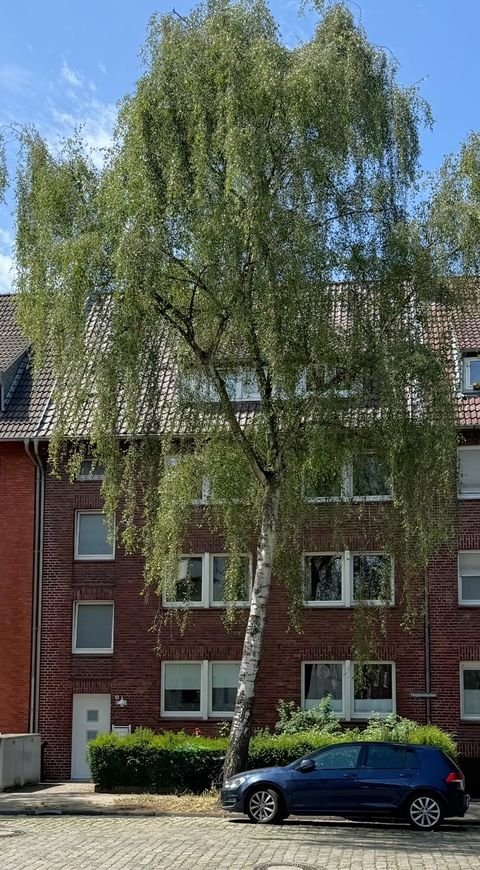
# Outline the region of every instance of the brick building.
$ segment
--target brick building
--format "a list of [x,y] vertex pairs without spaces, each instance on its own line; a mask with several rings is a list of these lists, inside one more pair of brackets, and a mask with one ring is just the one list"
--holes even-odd
[[[420,584],[426,584],[425,611],[409,635],[402,630],[401,564],[386,566],[378,537],[378,516],[392,498],[373,457],[366,457],[361,475],[355,467],[345,470],[344,523],[346,547],[338,553],[325,519],[332,506],[320,493],[312,493],[312,519],[305,533],[306,585],[302,635],[288,629],[289,618],[282,578],[274,578],[255,711],[256,725],[273,725],[280,697],[311,707],[328,691],[343,722],[362,723],[371,712],[396,712],[423,722],[430,721],[457,733],[463,756],[480,756],[480,441],[477,437],[480,415],[479,369],[480,325],[474,318],[457,335],[459,350],[459,395],[460,461],[457,549],[439,552]],[[157,634],[151,630],[159,602],[142,597],[143,567],[140,557],[126,556],[118,542],[110,542],[102,516],[101,473],[86,462],[75,483],[45,475],[43,536],[41,654],[39,725],[45,744],[45,775],[54,778],[88,778],[85,745],[102,729],[140,727],[186,729],[213,733],[232,710],[247,607],[240,602],[238,627],[228,633],[222,624],[223,543],[198,522],[193,523],[180,570],[191,579],[192,613],[184,635],[173,618],[163,626],[157,650]],[[379,599],[379,577],[391,574],[391,595],[386,618],[386,631],[375,662],[365,664],[361,685],[354,678],[352,623],[360,584],[367,582],[370,601]],[[32,386],[26,367],[16,386],[20,405],[31,390],[22,437],[38,447],[43,468],[53,415],[47,374]],[[161,602],[162,616],[173,614],[178,602]],[[247,577],[254,567],[254,546],[245,559]],[[354,498],[363,515],[349,511],[349,499]],[[195,506],[198,521],[203,507]]]
[[39,523],[41,513],[39,509],[42,475],[35,452],[34,442],[28,436],[30,417],[30,403],[33,397],[28,369],[27,347],[16,324],[11,296],[0,296],[0,664],[0,733],[26,732],[35,728],[35,712],[38,684],[38,665],[37,646],[39,574]]

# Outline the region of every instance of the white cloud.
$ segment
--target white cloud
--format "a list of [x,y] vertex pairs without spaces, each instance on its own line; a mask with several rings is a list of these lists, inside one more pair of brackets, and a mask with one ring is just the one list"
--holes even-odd
[[98,68],[99,68],[103,75],[107,75],[107,69],[104,63],[103,62],[99,62],[98,64]]
[[96,166],[101,168],[105,158],[105,150],[111,147],[113,132],[117,115],[115,104],[104,103],[88,94],[84,94],[81,99],[77,99],[74,105],[69,107],[69,111],[62,110],[54,101],[48,103],[53,122],[50,126],[47,137],[51,145],[55,147],[60,139],[71,136],[78,132],[89,150]]
[[13,272],[14,262],[13,258],[9,255],[3,254],[0,253],[0,293],[10,292],[12,289]]
[[74,87],[82,87],[84,83],[83,77],[77,72],[67,65],[66,61],[63,61],[60,73],[61,76],[66,82]]

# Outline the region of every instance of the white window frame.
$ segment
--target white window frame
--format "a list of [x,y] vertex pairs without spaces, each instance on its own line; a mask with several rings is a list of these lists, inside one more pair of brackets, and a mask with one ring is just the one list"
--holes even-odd
[[[342,556],[342,592],[341,599],[337,601],[313,601],[304,599],[304,607],[311,608],[321,608],[356,607],[360,605],[377,606],[387,605],[392,608],[395,604],[395,567],[393,557],[378,550],[370,551],[351,551],[347,550],[342,552],[334,551],[323,551],[319,552],[309,551],[302,553],[302,575],[305,579],[305,559],[314,556]],[[353,556],[381,556],[390,558],[391,564],[391,598],[386,600],[380,599],[358,600],[354,598]]]
[[[76,480],[82,482],[95,481],[99,481],[104,480],[105,476],[104,471],[100,472],[98,470],[100,466],[93,457],[87,456],[82,460],[82,463],[79,473],[76,477]],[[95,472],[90,474],[82,474],[81,468],[85,462],[95,463]]]
[[[196,659],[194,660],[182,660],[162,661],[161,666],[161,700],[160,707],[161,717],[167,719],[182,719],[201,720],[205,721],[209,719],[219,720],[230,719],[233,717],[233,712],[212,712],[211,708],[212,668],[212,664],[231,664],[240,665],[240,661],[235,660],[204,660]],[[167,665],[183,665],[186,664],[197,664],[201,666],[200,671],[200,710],[187,712],[181,711],[166,711],[164,694],[165,686],[165,670]]]
[[[201,601],[195,602],[169,601],[166,597],[165,593],[162,594],[162,606],[166,609],[223,609],[229,604],[226,602],[213,602],[213,557],[224,557],[228,558],[229,553],[225,552],[217,552],[213,553],[207,552],[202,553],[182,553],[180,559],[191,559],[196,558],[202,560],[202,594]],[[245,553],[241,555],[249,560],[250,585],[248,601],[239,601],[233,602],[234,606],[241,608],[250,606],[251,594],[253,579],[253,563],[252,554]]]
[[92,509],[94,510],[77,510],[75,513],[75,530],[74,553],[75,561],[115,561],[116,545],[116,528],[114,523],[113,531],[112,552],[111,554],[79,554],[78,551],[80,520],[81,515],[98,515],[106,517],[106,515],[104,511]]
[[[335,712],[335,715],[342,721],[362,720],[364,721],[369,718],[372,714],[354,712],[355,690],[354,680],[355,666],[355,662],[351,660],[313,660],[309,659],[301,662],[301,708],[305,710],[305,665],[338,664],[342,665],[342,695],[343,707],[342,712]],[[396,714],[396,667],[395,662],[382,660],[380,661],[367,661],[362,663],[365,665],[387,665],[391,666],[392,700],[392,713]],[[389,712],[377,714],[387,716]]]
[[323,601],[306,599],[304,598],[304,606],[311,608],[320,608],[331,607],[335,608],[347,606],[347,586],[346,582],[347,572],[345,562],[346,556],[346,552],[330,551],[317,552],[309,551],[302,554],[302,573],[304,585],[304,596],[305,594],[305,560],[317,556],[335,556],[341,558],[341,597],[338,601],[332,600],[327,600]]
[[[393,557],[378,550],[365,552],[361,551],[350,551],[346,550],[346,557],[347,569],[349,573],[349,581],[350,603],[352,607],[362,604],[366,604],[370,606],[381,606],[385,604],[388,606],[394,606],[395,602],[395,587],[394,578],[395,570]],[[390,558],[391,568],[390,590],[391,594],[389,599],[372,599],[360,600],[354,598],[354,579],[353,568],[355,556],[378,556]]]
[[213,680],[212,676],[213,666],[218,664],[227,665],[237,665],[240,667],[241,661],[223,660],[211,660],[203,663],[208,665],[208,684],[207,688],[208,694],[208,718],[217,720],[232,719],[234,714],[234,709],[230,712],[226,711],[213,711],[212,706],[212,700]]
[[458,599],[459,605],[476,607],[480,606],[480,598],[476,599],[464,599],[462,596],[462,577],[480,576],[480,570],[474,574],[466,573],[461,574],[460,565],[460,556],[463,554],[467,555],[478,554],[479,560],[480,563],[480,550],[459,550],[457,558],[458,570]]
[[[197,499],[192,499],[191,505],[202,506],[209,502],[210,498],[210,481],[206,478],[202,478],[201,497]],[[170,454],[165,456],[164,462],[165,468],[174,467],[180,462],[180,454]]]
[[457,496],[459,500],[473,500],[480,499],[480,488],[466,492],[462,492],[460,488],[461,484],[460,465],[460,459],[461,453],[464,453],[468,451],[478,451],[479,461],[480,463],[480,445],[463,445],[457,448]]
[[334,711],[336,716],[342,720],[347,720],[348,694],[349,696],[347,673],[347,662],[343,660],[308,660],[301,663],[301,708],[306,711],[305,703],[306,699],[305,694],[305,667],[311,665],[341,665],[342,669],[342,711]]
[[[209,602],[207,606],[214,608],[224,608],[228,606],[230,602],[222,601],[214,601],[213,596],[213,562],[214,558],[228,558],[228,553],[216,553],[208,553],[204,554],[208,559],[208,582]],[[247,600],[239,600],[231,603],[236,607],[250,607],[251,596],[253,581],[253,563],[252,554],[241,554],[242,558],[248,558],[249,572],[248,580],[249,584],[249,595]]]
[[[368,502],[390,502],[393,498],[393,488],[389,494],[379,495],[354,495],[353,483],[354,465],[354,461],[345,463],[342,467],[341,474],[340,494],[337,496],[316,497],[304,496],[306,502],[310,503],[339,502],[353,502],[357,503]],[[367,451],[366,450],[365,455],[376,455]]]
[[[112,655],[114,651],[114,633],[115,611],[115,606],[113,601],[103,600],[76,600],[73,604],[72,635],[72,653],[76,655]],[[109,648],[77,648],[76,644],[78,621],[78,615],[79,607],[86,607],[94,605],[111,606],[112,610],[111,644]]]
[[473,383],[477,383],[477,381],[472,382],[470,372],[470,366],[472,361],[479,362],[480,360],[480,353],[474,353],[467,355],[469,352],[465,352],[461,359],[462,369],[462,389],[463,393],[476,395],[480,395],[480,390],[473,388]]
[[[355,662],[351,660],[346,661],[347,669],[347,675],[350,686],[350,719],[355,720],[368,720],[375,711],[365,712],[354,712],[355,692],[354,671],[355,673]],[[384,713],[378,711],[375,715],[386,716],[396,713],[396,664],[392,661],[380,660],[364,661],[362,664],[366,666],[373,665],[387,665],[391,666],[392,703],[392,710]]]
[[465,721],[480,721],[480,714],[467,714],[464,710],[464,672],[468,670],[480,670],[480,662],[469,662],[460,662],[460,697],[461,715],[461,719]]
[[[200,609],[208,607],[208,561],[203,557],[207,554],[201,553],[182,553],[180,560],[188,559],[200,559],[202,563],[202,595],[200,601],[169,601],[164,592],[162,596],[162,604],[165,609]],[[178,564],[178,569],[181,567]]]

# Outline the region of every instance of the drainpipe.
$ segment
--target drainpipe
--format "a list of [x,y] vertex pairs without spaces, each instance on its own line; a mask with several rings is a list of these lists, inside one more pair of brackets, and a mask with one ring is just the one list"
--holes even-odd
[[43,567],[43,545],[45,469],[39,454],[39,439],[35,438],[33,442],[33,454],[30,439],[24,439],[24,447],[27,455],[35,468],[34,538],[33,592],[32,601],[32,619],[30,689],[29,732],[38,734],[39,718],[40,648],[41,640],[42,585]]
[[430,639],[429,601],[429,581],[428,568],[425,568],[424,575],[424,634],[425,656],[425,691],[427,696],[425,700],[425,708],[426,724],[431,725],[431,699],[429,696],[431,692],[431,662]]

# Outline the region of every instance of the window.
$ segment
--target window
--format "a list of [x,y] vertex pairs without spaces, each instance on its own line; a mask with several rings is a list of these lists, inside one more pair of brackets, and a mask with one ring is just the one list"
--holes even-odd
[[365,766],[370,769],[403,769],[405,765],[405,748],[400,746],[393,746],[378,744],[367,746],[367,756]]
[[[74,653],[91,654],[107,654],[113,652],[113,615],[114,605],[110,602],[76,602],[74,606],[73,641],[72,648]],[[87,714],[87,721],[98,721],[91,718]],[[97,711],[88,711],[89,715]]]
[[333,470],[323,473],[317,473],[313,470],[309,470],[305,475],[304,488],[305,498],[310,501],[337,500],[341,500],[343,490],[342,481],[343,479],[341,470]]
[[460,667],[461,691],[461,715],[462,719],[480,720],[480,663],[462,663]]
[[202,662],[183,662],[181,663],[165,663],[163,684],[164,688],[164,706],[163,713],[189,716],[193,714],[197,716],[201,714],[202,679]]
[[115,541],[110,539],[110,531],[106,517],[103,512],[87,511],[78,511],[76,515],[75,556],[76,560],[112,560],[115,556]]
[[360,666],[354,665],[352,716],[367,718],[373,713],[387,714],[394,712],[393,669],[393,664],[375,663],[367,663]]
[[[260,401],[261,398],[255,373],[249,369],[242,372],[224,375],[225,388],[231,401]],[[200,374],[183,375],[181,382],[181,393],[185,401],[193,399],[209,402],[219,402],[219,397],[216,387],[205,377]]]
[[210,674],[209,685],[210,696],[209,713],[211,716],[220,715],[232,715],[234,710],[238,684],[239,672],[240,663],[232,662],[225,663],[219,662],[214,662],[210,664]]
[[[210,600],[212,605],[221,605],[225,604],[225,575],[228,569],[228,557],[224,555],[211,555],[210,574],[211,581]],[[241,571],[242,575],[240,586],[237,590],[237,603],[244,603],[248,604],[250,593],[249,594],[251,576],[250,561],[249,557],[245,555],[242,559]]]
[[[180,607],[188,605],[199,608],[218,607],[225,606],[225,576],[228,565],[228,554],[205,554],[186,555],[181,558],[179,568],[179,574],[173,595],[169,597],[164,596],[163,603],[165,607]],[[245,606],[249,603],[252,572],[251,556],[241,556],[245,579],[238,590],[239,599],[235,603],[239,606]]]
[[384,601],[391,601],[392,595],[392,563],[390,557],[379,554],[354,554],[351,560],[353,575],[353,600],[373,602]]
[[[204,478],[199,482],[198,489],[192,500],[192,504],[204,504],[209,500],[210,492],[210,483],[208,479]],[[182,457],[178,454],[173,454],[165,456],[165,472],[168,473],[168,471],[176,466],[180,463]]]
[[174,592],[174,597],[167,603],[202,603],[203,571],[203,561],[201,555],[181,558],[179,566],[178,580]]
[[332,747],[326,750],[322,750],[313,756],[316,769],[323,770],[348,769],[356,768],[358,764],[360,753],[362,747],[357,744],[352,745],[348,745]]
[[386,498],[391,496],[391,489],[388,476],[388,471],[385,465],[379,457],[373,454],[365,454],[355,458],[352,468],[352,497],[357,498]]
[[321,603],[336,604],[343,604],[342,583],[342,566],[343,556],[334,554],[319,554],[305,556],[305,601],[311,604]]
[[302,708],[308,710],[315,706],[327,695],[331,695],[333,711],[341,718],[347,720],[354,718],[367,719],[374,712],[385,715],[395,712],[395,667],[393,663],[370,662],[359,666],[350,660],[333,662],[332,661],[302,662],[301,686],[302,690]]
[[198,661],[194,662],[162,662],[162,695],[161,710],[162,716],[176,718],[230,718],[233,714],[237,689],[240,663],[236,662],[219,662]]
[[309,501],[348,500],[361,500],[382,501],[391,500],[392,491],[387,467],[381,458],[371,453],[366,453],[355,457],[353,461],[345,464],[342,468],[333,469],[317,474],[313,468],[305,473],[304,489],[305,498]]
[[458,555],[459,569],[459,604],[480,605],[480,551],[460,551]]
[[384,603],[394,605],[394,580],[393,561],[390,556],[379,553],[352,553],[346,551],[342,554],[304,554],[304,585],[305,605],[312,607],[353,606],[360,602],[379,605]]
[[480,498],[480,447],[460,447],[458,450],[458,494],[460,498]]
[[78,481],[100,480],[104,480],[105,473],[103,465],[97,463],[95,459],[91,458],[83,459],[77,479]]
[[480,392],[480,354],[478,353],[465,354],[462,360],[463,372],[463,392]]
[[330,695],[333,710],[341,716],[344,716],[344,666],[343,662],[321,662],[317,663],[304,663],[302,671],[303,685],[303,707],[307,710],[318,705],[325,696]]

